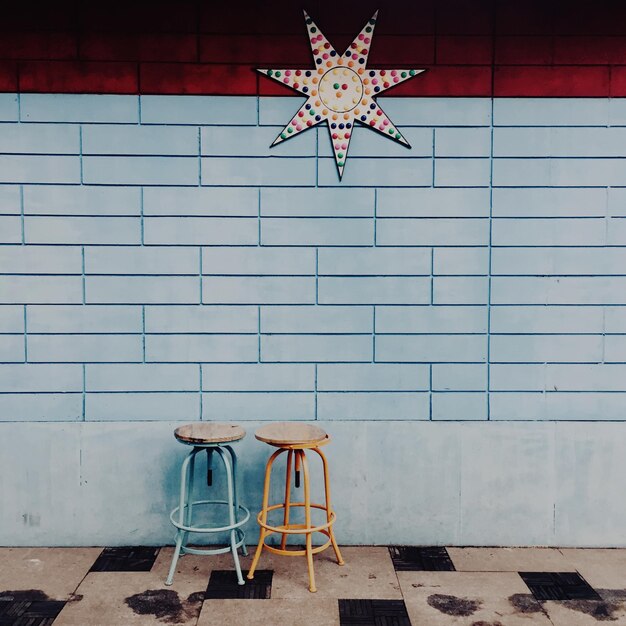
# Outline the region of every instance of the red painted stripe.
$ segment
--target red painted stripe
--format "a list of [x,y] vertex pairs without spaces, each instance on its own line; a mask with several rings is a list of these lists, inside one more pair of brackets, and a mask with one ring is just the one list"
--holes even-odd
[[492,0],[438,0],[435,5],[436,9],[437,32],[443,34],[470,34],[489,35],[493,32],[494,24],[494,13]]
[[622,66],[616,66],[611,68],[611,77],[610,96],[615,97],[626,97],[626,67]]
[[141,34],[135,35],[124,33],[109,34],[105,33],[88,33],[80,38],[80,58],[84,60],[103,61],[150,61],[173,62],[196,62],[198,58],[197,36],[190,34]]
[[84,93],[101,93],[120,94],[137,93],[138,89],[137,70],[136,65],[131,63],[103,62],[99,63],[91,62],[61,61],[25,61],[20,63],[19,70],[19,90],[25,92]]
[[[155,0],[151,4],[112,0],[85,2],[61,0],[52,6],[0,6],[0,91],[79,93],[141,93],[247,95],[295,95],[292,91],[252,71],[258,67],[311,67],[311,55],[300,11],[306,0],[268,0],[264,2],[211,3],[194,0]],[[369,59],[370,66],[428,68],[428,72],[388,93],[392,96],[622,97],[626,95],[626,0],[526,0],[522,3],[491,0],[390,0],[382,5]],[[356,7],[351,3],[316,2],[306,8],[339,51],[346,47],[380,2],[364,0]]]
[[436,61],[441,64],[480,65],[480,64],[489,65],[492,63],[493,50],[493,41],[492,37],[482,36],[442,36],[437,39]]
[[[554,18],[556,3],[550,0],[525,0],[521,2],[497,2],[495,8],[495,32],[501,35],[546,35],[554,33]],[[571,11],[573,3],[569,3]]]
[[187,64],[165,63],[146,63],[140,65],[140,83],[142,92],[148,94],[216,94],[247,95],[256,94],[257,84],[257,76],[249,66],[234,65]]
[[0,92],[12,92],[17,91],[18,85],[18,79],[17,64],[12,61],[0,61]]
[[544,36],[500,36],[495,38],[495,62],[500,65],[552,65],[553,61],[553,38]]
[[0,35],[0,58],[25,60],[34,59],[60,60],[77,59],[77,34],[54,32],[50,33],[32,32],[10,32]]
[[494,75],[494,96],[517,97],[596,97],[608,95],[610,86],[609,71],[608,67],[559,67],[519,66],[517,67],[496,67]]
[[389,96],[427,96],[486,97],[491,96],[492,70],[491,66],[434,66],[427,69],[425,73],[389,91]]
[[261,66],[269,64],[274,66],[288,63],[295,66],[306,66],[312,64],[312,55],[305,36],[301,35],[285,35],[280,37],[280,47],[276,42],[276,38],[269,35],[202,35],[199,40],[200,50],[199,61],[207,63],[226,63],[245,64]]

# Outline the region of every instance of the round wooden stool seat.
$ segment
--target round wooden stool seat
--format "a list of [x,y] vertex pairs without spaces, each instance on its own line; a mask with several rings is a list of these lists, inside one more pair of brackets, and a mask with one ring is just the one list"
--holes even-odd
[[280,448],[312,448],[324,445],[330,441],[328,434],[323,430],[317,426],[303,423],[291,422],[279,422],[265,425],[258,429],[255,434],[256,438],[261,441]]
[[186,424],[175,429],[175,438],[184,443],[200,445],[210,444],[214,444],[237,441],[241,439],[246,435],[245,430],[238,425],[225,423],[201,423]]

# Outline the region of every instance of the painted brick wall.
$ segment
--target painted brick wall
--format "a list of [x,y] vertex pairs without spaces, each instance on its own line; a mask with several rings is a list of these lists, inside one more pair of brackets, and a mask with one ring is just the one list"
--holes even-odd
[[[626,440],[626,132],[624,4],[445,0],[384,3],[371,64],[429,68],[380,101],[413,146],[409,151],[363,129],[355,131],[343,182],[339,184],[326,129],[313,130],[270,150],[270,144],[302,100],[251,71],[255,66],[310,62],[298,1],[263,3],[150,3],[59,3],[35,13],[16,6],[0,8],[0,502],[0,545],[151,545],[172,542],[168,513],[177,501],[177,475],[184,450],[171,436],[175,425],[197,419],[242,421],[250,435],[239,444],[242,498],[251,511],[259,510],[262,472],[268,450],[251,436],[256,426],[267,420],[316,420],[334,437],[329,452],[340,543],[625,546],[626,503],[621,494]],[[349,41],[376,7],[367,0],[357,4],[307,3],[305,7],[338,47]],[[255,524],[248,524],[248,540],[255,541]]]
[[625,150],[626,103],[620,100],[387,99],[385,106],[413,144],[410,152],[363,129],[357,133],[343,183],[339,185],[326,132],[312,131],[270,152],[268,146],[299,101],[295,98],[47,95],[4,95],[0,107],[0,273],[0,419],[9,421],[203,419],[438,420],[622,420],[626,406],[626,296]]

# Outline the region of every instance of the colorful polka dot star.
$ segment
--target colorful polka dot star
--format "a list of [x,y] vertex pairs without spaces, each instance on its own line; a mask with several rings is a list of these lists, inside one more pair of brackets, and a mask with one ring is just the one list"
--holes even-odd
[[272,146],[291,138],[308,129],[324,122],[328,124],[334,156],[340,179],[343,175],[354,123],[368,127],[409,148],[409,143],[380,107],[375,98],[389,89],[422,73],[425,69],[367,69],[367,62],[378,12],[374,14],[342,55],[338,54],[305,11],[305,19],[314,61],[313,69],[258,69],[260,73],[306,96],[307,100],[273,142]]

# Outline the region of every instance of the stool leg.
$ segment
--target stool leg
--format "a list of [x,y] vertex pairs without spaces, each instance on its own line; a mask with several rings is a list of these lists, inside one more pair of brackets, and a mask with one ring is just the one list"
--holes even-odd
[[304,450],[298,450],[295,454],[300,455],[304,480],[305,517],[306,531],[306,553],[310,585],[309,586],[309,592],[316,592],[315,577],[313,564],[312,543],[312,534],[309,530],[312,526],[311,519],[310,490],[309,469],[307,459]]
[[[188,477],[187,484],[186,509],[184,519],[184,526],[192,526],[193,498],[195,467],[196,454],[202,449],[198,448],[194,448],[190,454],[190,461],[187,476]],[[189,531],[184,531],[181,549],[181,554],[185,555],[185,548],[189,534]]]
[[[179,500],[179,524],[183,526],[186,515],[185,507],[189,499],[189,494],[187,490],[188,486],[188,473],[191,460],[195,458],[196,450],[194,449],[187,455],[182,464],[181,469],[181,478]],[[176,535],[176,545],[169,572],[166,581],[165,585],[171,585],[173,581],[173,577],[180,554],[186,532],[178,528]]]
[[[293,456],[293,450],[289,450],[288,453],[286,469],[285,494],[285,499],[284,501],[285,505],[283,523],[285,527],[289,524],[290,514],[290,503],[291,481],[292,462]],[[286,548],[287,534],[283,533],[280,546],[283,550]]]
[[[330,521],[332,508],[331,506],[330,485],[327,459],[323,453],[319,448],[312,448],[320,456],[323,465],[324,481],[325,494],[327,517],[327,521]],[[328,528],[330,537],[335,554],[339,565],[343,565],[345,564],[336,541],[332,525]]]
[[[277,457],[285,451],[285,449],[279,449],[270,457],[267,463],[265,473],[264,484],[263,501],[261,513],[261,520],[265,525],[267,522],[267,512],[269,497],[271,470],[274,462]],[[248,580],[252,580],[262,552],[265,538],[268,532],[265,528],[261,526],[259,540],[254,557],[247,576]]]
[[[237,477],[237,457],[234,450],[231,446],[225,445],[224,448],[227,449],[231,457],[232,468],[233,472],[234,507],[235,521],[238,522],[239,512],[239,502],[238,498]],[[242,555],[247,557],[248,553],[247,548],[245,542],[241,546]]]
[[[227,476],[228,505],[229,511],[229,521],[231,526],[235,525],[234,502],[234,496],[233,473],[230,459],[220,447],[216,447],[216,451],[221,458],[224,464]],[[234,528],[230,532],[231,553],[232,553],[239,585],[244,585],[236,544],[237,540],[237,534]]]

